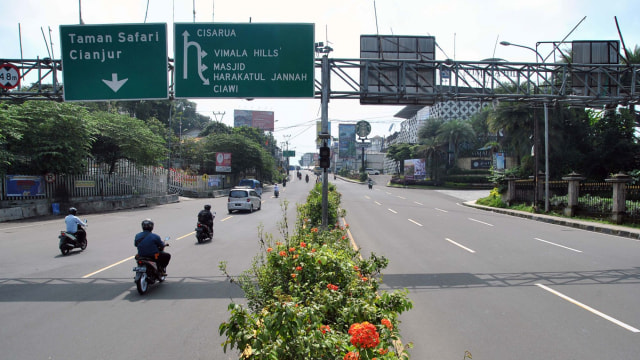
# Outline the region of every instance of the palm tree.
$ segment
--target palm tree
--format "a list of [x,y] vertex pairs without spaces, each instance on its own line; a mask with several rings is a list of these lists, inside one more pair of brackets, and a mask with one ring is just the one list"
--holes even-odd
[[488,117],[489,130],[503,135],[498,140],[503,147],[512,148],[514,150],[518,165],[520,165],[522,157],[530,151],[532,144],[534,119],[532,110],[529,104],[514,102],[500,103],[493,113]]
[[452,157],[449,160],[449,164],[454,164],[461,145],[466,142],[472,142],[475,138],[475,134],[471,125],[468,121],[459,120],[459,118],[443,123],[439,128],[437,132],[437,140],[441,142],[446,142],[449,146],[449,152],[453,153]]

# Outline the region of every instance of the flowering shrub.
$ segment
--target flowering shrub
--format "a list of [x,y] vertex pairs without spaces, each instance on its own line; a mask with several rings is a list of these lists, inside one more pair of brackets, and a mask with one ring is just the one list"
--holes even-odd
[[[237,279],[231,279],[244,290],[247,301],[246,306],[234,303],[229,304],[230,319],[220,325],[220,333],[228,339],[222,344],[225,352],[236,347],[243,359],[400,359],[408,359],[409,355],[405,350],[393,345],[399,340],[398,315],[412,307],[407,290],[390,292],[378,291],[380,271],[388,265],[387,259],[372,254],[369,259],[362,259],[357,251],[352,248],[347,233],[348,225],[333,225],[330,229],[320,230],[315,220],[301,219],[295,233],[278,242],[270,238],[260,240],[263,250],[254,259],[252,266]],[[309,213],[305,203],[298,208],[298,215]],[[225,263],[221,263],[221,268],[226,275]]]

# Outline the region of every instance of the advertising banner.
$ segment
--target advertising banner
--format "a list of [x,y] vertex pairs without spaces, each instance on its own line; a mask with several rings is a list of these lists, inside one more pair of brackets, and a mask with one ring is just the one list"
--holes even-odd
[[339,124],[339,157],[343,159],[356,157],[356,124]]
[[6,175],[6,196],[13,196],[17,197],[28,196],[45,196],[45,181],[43,176],[34,176],[12,175]]
[[425,159],[408,159],[404,161],[404,173],[405,179],[410,180],[426,180],[426,163]]
[[274,111],[263,111],[241,110],[236,109],[234,112],[234,127],[238,127],[245,126],[261,129],[264,131],[274,131]]
[[230,153],[225,153],[220,152],[216,153],[216,172],[231,172],[231,162],[232,154]]

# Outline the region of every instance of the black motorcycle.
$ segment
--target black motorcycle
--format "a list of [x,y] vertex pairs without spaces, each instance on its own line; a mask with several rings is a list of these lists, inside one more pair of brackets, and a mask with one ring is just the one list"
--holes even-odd
[[[135,273],[134,280],[139,294],[144,295],[148,291],[149,287],[157,282],[163,282],[167,277],[160,271],[154,258],[136,255],[135,258],[137,266],[132,269]],[[168,236],[165,241],[169,240]],[[165,244],[165,246],[169,246],[169,244]]]
[[[86,232],[84,228],[80,225],[78,225],[78,229],[75,234],[68,233],[64,230],[60,232],[59,239],[59,248],[62,254],[63,255],[67,255],[72,249],[79,248],[82,250],[86,249],[87,245],[87,241]],[[85,224],[87,221],[85,218]]]
[[209,231],[209,226],[200,222],[198,222],[195,230],[198,243],[202,243],[207,240],[212,240],[213,236],[213,229],[212,227]]

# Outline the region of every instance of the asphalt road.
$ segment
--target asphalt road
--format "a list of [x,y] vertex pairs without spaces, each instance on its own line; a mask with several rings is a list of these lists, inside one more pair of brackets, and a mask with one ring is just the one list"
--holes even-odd
[[468,192],[404,189],[375,186],[372,191],[361,185],[339,182],[348,221],[355,240],[365,255],[371,252],[385,256],[391,261],[383,276],[386,290],[408,289],[415,308],[402,315],[401,329],[404,342],[412,342],[414,346],[410,351],[412,359],[462,359],[467,350],[476,359],[637,359],[640,352],[640,309],[637,305],[640,297],[640,241],[542,223],[461,206],[460,202],[470,200]]
[[[0,358],[4,360],[42,359],[46,360],[71,359],[191,359],[238,359],[235,350],[225,354],[221,346],[225,339],[219,336],[218,326],[230,316],[226,308],[233,301],[244,304],[243,292],[235,285],[229,283],[219,270],[219,263],[226,260],[230,274],[238,275],[249,267],[260,247],[259,231],[277,236],[286,228],[282,219],[284,200],[289,201],[289,232],[294,228],[295,204],[304,202],[313,184],[295,180],[282,189],[280,198],[275,200],[270,186],[264,191],[262,210],[251,213],[226,213],[226,198],[206,199],[182,199],[179,203],[128,211],[88,215],[88,248],[82,252],[77,250],[63,257],[57,247],[59,230],[64,229],[63,218],[43,221],[0,222]],[[153,218],[156,232],[162,237],[171,236],[170,247],[166,249],[172,256],[166,283],[153,285],[145,296],[138,295],[133,279],[134,256],[133,236],[140,231],[140,222],[146,218]],[[214,224],[214,241],[198,244],[194,233],[197,212],[208,202],[217,214]]]
[[[640,311],[636,305],[640,296],[640,241],[579,230],[463,207],[460,202],[484,196],[486,192],[457,192],[386,188],[382,176],[372,189],[338,179],[336,183],[342,194],[352,235],[364,254],[374,252],[391,260],[384,276],[384,289],[408,289],[415,308],[402,315],[403,342],[412,342],[411,359],[462,359],[467,350],[477,359],[636,359],[640,353]],[[62,219],[0,223],[0,359],[238,359],[235,351],[223,353],[217,326],[228,318],[227,308],[230,302],[245,302],[241,290],[228,282],[218,269],[219,261],[227,261],[229,271],[236,276],[248,268],[260,247],[259,236],[281,237],[280,232],[294,229],[295,204],[304,202],[312,184],[294,180],[281,190],[281,197],[275,200],[269,187],[263,196],[263,209],[254,213],[226,214],[226,198],[183,200],[179,203],[127,211],[89,215],[88,248],[63,257],[57,249],[57,234],[63,227]],[[139,296],[133,282],[133,235],[140,230],[140,221],[150,216],[155,222],[158,235],[170,237],[172,259],[167,282],[153,286],[147,295]],[[193,232],[197,212],[208,202],[216,212],[214,241],[198,245]],[[284,199],[289,201],[286,226],[282,219]]]

